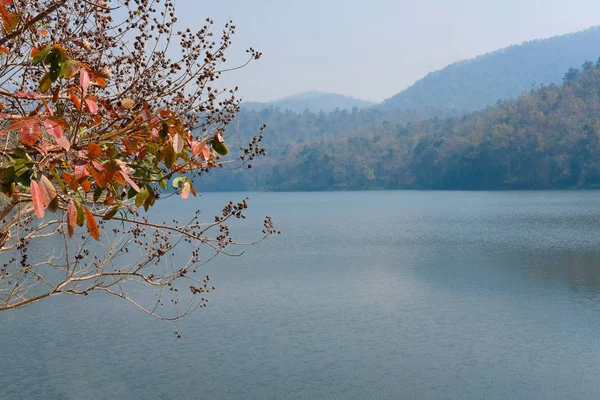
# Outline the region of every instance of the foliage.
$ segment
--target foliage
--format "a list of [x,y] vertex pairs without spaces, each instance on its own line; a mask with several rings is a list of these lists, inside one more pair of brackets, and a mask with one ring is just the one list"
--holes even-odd
[[[153,222],[143,214],[160,203],[165,189],[175,188],[183,199],[196,195],[195,179],[213,169],[236,161],[220,158],[228,154],[225,131],[239,109],[236,91],[216,88],[236,26],[230,20],[218,40],[214,40],[209,18],[198,32],[177,29],[174,2],[168,1],[161,4],[139,0],[108,1],[100,0],[4,0],[0,3],[3,31],[0,40],[0,111],[2,147],[0,176],[3,199],[0,251],[6,262],[0,269],[0,310],[16,308],[58,293],[85,294],[97,289],[126,299],[155,316],[160,316],[155,307],[143,307],[127,294],[134,284],[175,292],[174,281],[189,279],[188,291],[193,295],[209,291],[208,280],[196,280],[187,275],[203,262],[199,250],[207,246],[217,253],[227,253],[226,248],[234,242],[225,223],[230,219],[243,218],[247,202],[229,203],[213,221],[201,224],[196,213],[185,225]],[[63,249],[33,260],[28,256],[37,243],[57,235],[65,236]],[[157,268],[182,241],[190,248],[190,256],[179,267]],[[240,167],[263,152],[260,135],[253,138],[236,165]],[[124,265],[118,257],[133,245],[143,249],[142,258]],[[169,316],[175,318],[206,302],[204,298]],[[102,242],[106,252],[93,255],[90,239]],[[265,220],[265,237],[275,232],[269,218]],[[259,58],[261,53],[248,49],[248,62]],[[216,237],[209,236],[213,228],[219,232]],[[157,304],[165,303],[161,294]],[[118,231],[120,240],[112,240]]]
[[303,143],[282,146],[285,150],[269,161],[274,166],[264,169],[254,183],[271,190],[350,190],[411,188],[424,189],[538,189],[599,187],[600,180],[600,64],[587,61],[580,69],[571,68],[566,72],[563,85],[543,86],[517,98],[462,117],[436,118],[406,123],[390,120],[360,126],[350,134],[318,135]]

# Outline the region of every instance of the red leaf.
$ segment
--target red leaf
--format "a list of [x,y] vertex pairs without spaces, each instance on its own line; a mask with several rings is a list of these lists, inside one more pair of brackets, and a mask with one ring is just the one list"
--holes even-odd
[[99,240],[100,234],[98,226],[94,216],[88,208],[84,206],[84,210],[86,217],[86,225],[88,230],[90,234],[95,240]]
[[69,237],[72,237],[75,231],[76,225],[77,216],[77,212],[76,207],[72,200],[71,200],[68,205],[67,210],[67,219],[68,233]]
[[204,148],[206,145],[206,143],[204,142],[199,142],[193,141],[191,145],[193,155],[196,156],[198,156]]
[[9,49],[5,48],[7,47],[0,46],[0,51],[1,51],[6,54],[9,54],[10,53]]
[[139,187],[130,177],[125,171],[120,171],[120,175],[122,175],[123,179],[130,184],[133,189],[137,192],[140,192],[140,188]]
[[34,120],[28,119],[21,119],[23,120],[18,120],[11,123],[5,128],[2,131],[2,133],[13,131],[21,130],[23,127],[27,127],[28,126],[34,122]]
[[98,111],[98,106],[96,102],[90,99],[86,99],[85,102],[87,107],[91,114],[96,114]]
[[79,166],[75,166],[75,177],[78,182],[80,182],[84,180],[89,174],[89,172],[86,165],[77,165]]
[[211,155],[211,148],[205,144],[204,148],[201,150],[200,155],[201,159],[205,161],[207,161],[210,159]]
[[68,151],[70,148],[70,143],[68,139],[64,135],[59,138],[56,138],[55,140],[58,145],[64,149]]
[[62,137],[63,136],[63,132],[61,127],[57,122],[49,120],[44,120],[43,123],[44,126],[49,134],[57,139]]
[[38,184],[35,180],[32,180],[30,184],[32,200],[36,216],[41,220],[44,216],[44,197],[42,192]]
[[31,147],[35,146],[40,134],[39,126],[37,122],[32,120],[27,120],[28,124],[22,127],[20,133],[21,142],[26,145]]
[[80,84],[83,90],[83,97],[86,97],[88,88],[89,86],[90,80],[88,72],[83,68],[80,71]]
[[38,29],[37,32],[39,34],[43,37],[47,36],[49,33],[47,29]]
[[25,91],[18,91],[16,92],[15,93],[15,97],[19,98],[34,99],[40,99],[41,97],[41,95],[37,93],[33,92]]
[[40,179],[39,186],[43,196],[43,200],[46,207],[57,197],[57,190],[51,182],[46,176],[42,175]]
[[102,153],[102,147],[95,143],[90,143],[87,150],[88,152],[88,159],[93,160],[99,157]]
[[8,6],[12,4],[13,0],[0,0],[0,4],[1,3],[6,6]]

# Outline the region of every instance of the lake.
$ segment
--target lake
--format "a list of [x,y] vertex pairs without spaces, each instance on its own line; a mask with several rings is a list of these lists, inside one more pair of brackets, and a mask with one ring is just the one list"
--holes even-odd
[[[341,399],[600,399],[600,191],[518,192],[389,192],[287,193],[250,193],[249,221],[240,228],[242,236],[260,232],[262,217],[272,215],[282,235],[247,249],[243,258],[219,258],[202,268],[217,289],[210,297],[210,305],[176,324],[184,338],[176,340],[171,327],[144,314],[123,302],[99,293],[83,298],[60,296],[17,311],[0,313],[0,399],[54,400],[73,399]],[[209,194],[182,202],[176,198],[159,213],[175,217],[198,207],[209,210],[231,199],[238,200],[247,194]]]

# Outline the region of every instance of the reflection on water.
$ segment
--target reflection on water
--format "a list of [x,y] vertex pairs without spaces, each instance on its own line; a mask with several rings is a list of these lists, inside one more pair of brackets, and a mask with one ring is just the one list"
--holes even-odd
[[[82,299],[58,298],[15,312],[0,314],[0,399],[27,399],[251,399],[591,399],[600,397],[600,240],[600,192],[381,192],[373,193],[288,193],[251,195],[250,227],[241,227],[241,235],[249,238],[267,213],[273,216],[284,235],[251,249],[241,259],[219,259],[205,268],[217,288],[209,307],[179,324],[185,339],[175,341],[168,327],[153,321],[121,302],[99,295]],[[201,206],[208,216],[228,199],[244,196],[212,194],[201,197],[197,202],[178,203],[181,212]],[[175,208],[167,206],[157,217],[164,218]]]

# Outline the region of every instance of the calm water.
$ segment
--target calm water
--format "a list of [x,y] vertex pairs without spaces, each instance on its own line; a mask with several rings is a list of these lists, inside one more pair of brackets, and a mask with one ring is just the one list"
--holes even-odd
[[[219,259],[204,268],[218,288],[211,298],[211,305],[178,324],[185,338],[176,340],[169,327],[119,301],[100,294],[83,298],[58,297],[18,311],[0,314],[0,399],[320,399],[600,399],[600,192],[374,192],[370,193],[315,193],[251,194],[250,224],[260,231],[262,216],[270,213],[284,232],[280,237],[249,249],[242,259]],[[242,198],[234,194],[211,194],[167,208],[185,212],[186,207],[198,206],[213,210],[225,200]]]

